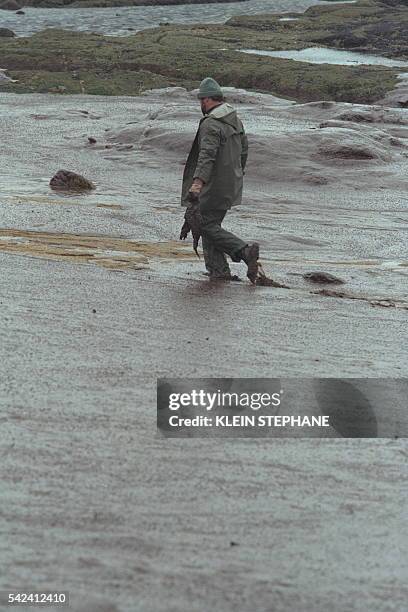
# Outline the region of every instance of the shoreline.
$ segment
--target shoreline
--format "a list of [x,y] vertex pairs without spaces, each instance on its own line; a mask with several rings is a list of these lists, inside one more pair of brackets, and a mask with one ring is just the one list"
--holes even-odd
[[[67,30],[48,29],[28,37],[0,39],[0,51],[3,66],[17,83],[3,84],[1,90],[22,93],[40,92],[62,94],[139,95],[147,90],[175,86],[194,89],[205,74],[211,74],[225,85],[273,94],[300,102],[308,102],[323,99],[356,103],[372,103],[382,99],[396,88],[399,74],[407,69],[364,65],[314,64],[286,59],[239,53],[243,49],[285,50],[327,45],[329,37],[337,49],[359,50],[379,55],[387,42],[386,55],[406,59],[406,49],[404,45],[405,27],[408,23],[407,11],[400,7],[386,8],[381,4],[361,1],[355,4],[337,4],[314,6],[299,15],[296,21],[280,21],[282,14],[231,17],[225,24],[164,25],[123,37],[113,37]],[[384,19],[388,20],[386,29],[396,27],[392,45],[383,31],[378,34],[377,22]]]

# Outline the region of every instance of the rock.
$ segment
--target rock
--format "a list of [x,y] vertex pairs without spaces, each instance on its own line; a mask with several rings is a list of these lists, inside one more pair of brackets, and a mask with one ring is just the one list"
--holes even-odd
[[17,11],[22,9],[22,5],[21,5],[15,0],[4,0],[0,5],[0,9],[3,10]]
[[95,185],[87,179],[80,175],[70,171],[64,170],[59,170],[52,178],[49,184],[51,188],[55,190],[78,191],[86,191],[94,189]]
[[330,119],[328,120],[320,123],[319,125],[319,129],[332,128],[342,128],[346,127],[349,129],[353,129],[357,128],[360,132],[361,130],[361,125],[356,123],[349,123],[345,124],[345,122],[341,120],[338,120]]
[[370,301],[371,305],[375,306],[388,307],[395,307],[395,303],[389,300],[374,300]]
[[325,296],[329,297],[350,299],[351,300],[359,300],[367,302],[372,306],[376,306],[390,308],[400,308],[408,310],[408,302],[399,301],[395,301],[390,299],[380,299],[382,300],[371,299],[367,297],[347,293],[334,290],[324,289],[319,290],[311,292],[312,294]]
[[390,137],[389,140],[390,145],[398,147],[404,147],[408,146],[400,139],[395,137]]
[[17,12],[16,10],[16,14],[20,15],[24,15],[26,13],[22,10],[18,10]]
[[391,157],[390,153],[372,137],[362,132],[358,133],[352,129],[326,127],[323,132],[320,143],[317,149],[318,156],[329,160],[373,160],[386,162],[390,161]]
[[96,144],[96,142],[97,142],[95,138],[91,137],[88,137],[88,140],[89,144]]
[[330,297],[344,298],[353,299],[363,299],[365,298],[361,298],[338,291],[326,289],[320,289],[322,290],[311,292],[312,293],[318,295],[320,295]]
[[315,283],[326,284],[344,284],[343,280],[329,273],[318,271],[309,272],[302,275],[304,279]]
[[360,111],[347,111],[333,118],[343,121],[360,122],[367,122],[371,123],[375,121],[375,118],[372,113],[368,112]]
[[338,145],[334,144],[330,146],[323,146],[319,149],[319,153],[323,156],[330,158],[334,158],[356,160],[369,160],[376,159],[377,157],[374,152],[367,147],[356,146]]
[[408,310],[408,303],[399,301],[395,301],[390,299],[385,299],[381,300],[370,300],[369,303],[373,306],[387,307],[400,308],[407,310]]
[[0,37],[15,37],[16,35],[13,31],[7,28],[0,28]]

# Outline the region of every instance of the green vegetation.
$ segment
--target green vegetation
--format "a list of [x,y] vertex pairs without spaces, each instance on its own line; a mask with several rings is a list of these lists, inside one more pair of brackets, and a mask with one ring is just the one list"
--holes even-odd
[[[234,86],[267,92],[301,101],[328,99],[356,102],[373,102],[395,87],[398,70],[375,66],[343,66],[310,64],[262,56],[242,54],[237,49],[251,48],[268,49],[300,49],[306,46],[326,44],[333,47],[347,47],[345,33],[349,42],[364,39],[364,44],[357,47],[377,52],[383,34],[372,26],[379,23],[388,28],[388,23],[393,22],[393,36],[388,32],[387,39],[388,51],[404,58],[403,43],[408,31],[406,9],[386,7],[372,2],[361,2],[357,5],[328,5],[311,8],[296,21],[279,22],[279,15],[247,16],[233,18],[226,25],[200,25],[190,26],[168,25],[140,32],[128,37],[105,37],[101,35],[50,29],[27,38],[0,39],[1,64],[18,83],[1,85],[2,90],[25,92],[79,93],[113,95],[135,95],[154,87],[179,86],[194,88],[203,77],[210,74],[226,86]],[[332,37],[330,45],[327,37]]]

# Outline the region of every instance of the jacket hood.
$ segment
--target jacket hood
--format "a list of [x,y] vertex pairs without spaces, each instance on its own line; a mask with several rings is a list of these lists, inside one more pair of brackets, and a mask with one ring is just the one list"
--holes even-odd
[[222,104],[216,107],[207,115],[215,119],[223,122],[231,126],[238,131],[242,130],[241,129],[241,124],[236,112],[234,108],[230,104],[226,103],[222,103]]

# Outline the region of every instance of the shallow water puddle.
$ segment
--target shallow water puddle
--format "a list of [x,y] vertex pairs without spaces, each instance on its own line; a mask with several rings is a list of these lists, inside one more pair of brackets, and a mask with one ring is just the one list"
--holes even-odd
[[75,234],[53,233],[20,230],[15,229],[2,229],[0,233],[0,251],[48,259],[70,261],[77,263],[92,263],[110,269],[143,269],[154,259],[194,259],[195,257],[187,247],[175,241],[161,242],[138,242],[127,239],[104,236],[91,236]]
[[273,51],[250,49],[240,49],[239,51],[243,53],[259,55],[317,64],[325,64],[348,65],[352,66],[359,65],[376,65],[392,67],[408,67],[408,62],[369,54],[334,49],[322,47],[312,47],[299,50],[289,50]]

